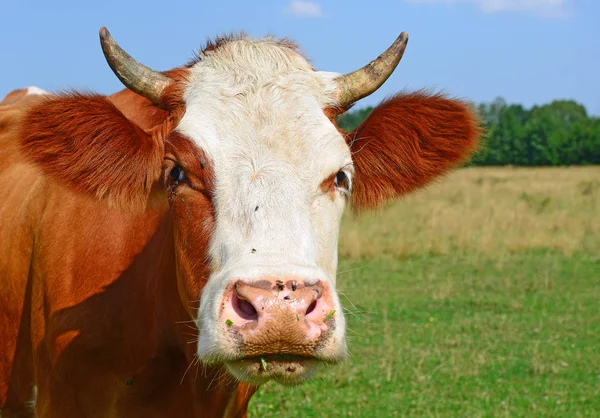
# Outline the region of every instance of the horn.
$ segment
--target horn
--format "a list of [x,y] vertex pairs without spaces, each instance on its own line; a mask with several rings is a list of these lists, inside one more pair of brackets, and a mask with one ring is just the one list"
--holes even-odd
[[149,100],[157,106],[161,106],[161,97],[166,88],[173,83],[173,80],[161,73],[153,70],[138,62],[134,59],[118,45],[105,27],[102,27],[99,32],[102,49],[109,66],[122,83],[128,88]]
[[391,46],[377,58],[365,66],[351,73],[336,78],[337,88],[338,103],[341,108],[346,108],[360,99],[369,95],[376,91],[389,77],[393,72],[403,56],[408,40],[408,33],[402,32]]

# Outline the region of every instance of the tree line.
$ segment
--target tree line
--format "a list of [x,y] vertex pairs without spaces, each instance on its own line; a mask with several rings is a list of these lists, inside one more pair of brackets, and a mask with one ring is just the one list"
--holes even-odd
[[[555,166],[573,165],[600,164],[600,118],[589,116],[584,106],[572,100],[556,100],[550,103],[528,109],[518,104],[507,104],[503,98],[498,98],[492,102],[478,105],[476,109],[485,128],[485,135],[479,150],[473,157],[471,163],[475,165]],[[361,109],[353,110],[337,117],[337,122],[342,129],[350,131],[362,123],[374,108],[368,107]]]

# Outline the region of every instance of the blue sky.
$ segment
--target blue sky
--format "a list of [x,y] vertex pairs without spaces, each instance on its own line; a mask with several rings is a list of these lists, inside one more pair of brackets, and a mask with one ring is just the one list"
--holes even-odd
[[73,88],[90,90],[108,94],[118,90],[121,86],[104,61],[98,42],[98,28],[106,25],[117,41],[138,60],[158,70],[173,68],[187,62],[206,39],[224,33],[243,30],[254,38],[269,34],[296,40],[317,69],[341,72],[351,71],[365,64],[385,49],[402,30],[409,33],[410,41],[402,62],[394,74],[377,93],[363,100],[358,106],[375,104],[384,97],[402,89],[433,88],[477,102],[490,101],[501,95],[508,101],[529,106],[548,102],[554,99],[574,99],[584,104],[590,113],[600,114],[600,0],[391,0],[377,1],[307,0],[257,1],[239,0],[217,1],[131,1],[127,0],[75,1],[56,0],[44,1],[19,0],[3,3],[0,19],[1,58],[0,75],[0,97],[15,88],[34,85],[50,90]]

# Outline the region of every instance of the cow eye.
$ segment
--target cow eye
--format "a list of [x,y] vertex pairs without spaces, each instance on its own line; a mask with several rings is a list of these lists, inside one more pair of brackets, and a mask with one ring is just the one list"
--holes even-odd
[[186,180],[186,176],[184,171],[181,167],[177,166],[176,166],[171,169],[171,170],[169,174],[170,179],[175,183],[181,183],[185,181]]
[[347,174],[343,171],[339,171],[336,175],[334,181],[335,186],[339,188],[348,189],[349,189],[349,179]]

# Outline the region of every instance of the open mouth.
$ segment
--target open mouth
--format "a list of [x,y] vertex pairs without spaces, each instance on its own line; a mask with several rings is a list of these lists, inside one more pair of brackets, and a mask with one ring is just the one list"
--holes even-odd
[[315,358],[295,355],[279,354],[268,354],[270,355],[248,357],[226,363],[227,367],[232,374],[238,378],[249,383],[256,384],[261,384],[269,380],[274,380],[284,385],[295,385],[301,383],[309,378],[314,372],[319,361]]

